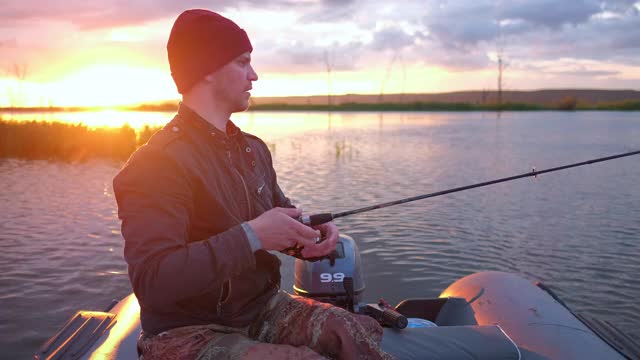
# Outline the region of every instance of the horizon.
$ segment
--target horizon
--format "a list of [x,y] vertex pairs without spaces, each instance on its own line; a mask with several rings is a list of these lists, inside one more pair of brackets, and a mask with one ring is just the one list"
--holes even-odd
[[[151,106],[178,103],[183,100],[180,98],[168,99],[152,100],[148,102],[132,103],[126,103],[110,105],[84,105],[52,106],[47,105],[17,106],[13,107],[9,106],[0,106],[0,110],[25,109],[45,109],[49,108],[64,109],[128,109],[143,106]],[[506,89],[502,91],[504,96],[510,93],[562,92],[563,91],[569,92],[573,91],[580,92],[635,92],[640,94],[640,90],[628,88],[610,89],[584,88],[542,88],[538,89]],[[300,95],[268,96],[251,96],[252,100],[267,99],[311,98],[321,98],[326,99],[329,95],[333,98],[348,97],[354,96],[371,97],[379,97],[380,93],[349,93],[347,94],[322,94]],[[391,98],[401,96],[430,96],[456,94],[486,93],[494,96],[499,90],[494,89],[476,89],[474,90],[458,90],[442,92],[402,93],[386,93],[382,95],[386,98]],[[623,98],[619,101],[625,101],[630,99]]]
[[[254,46],[253,61],[260,78],[254,85],[253,98],[275,97],[412,94],[428,94],[475,91],[497,91],[498,66],[501,58],[503,65],[503,91],[574,90],[640,90],[640,29],[640,0],[588,0],[558,3],[547,0],[523,0],[511,3],[495,3],[489,0],[456,2],[430,1],[391,2],[351,0],[340,2],[325,0],[259,2],[246,0],[240,2],[222,1],[209,10],[220,12],[246,30]],[[103,107],[176,101],[179,97],[170,75],[166,58],[166,41],[173,22],[182,10],[200,5],[198,1],[152,4],[134,1],[124,10],[113,0],[107,0],[99,5],[89,3],[72,6],[61,0],[54,0],[46,9],[36,1],[9,0],[1,14],[0,45],[4,59],[0,73],[0,107]]]

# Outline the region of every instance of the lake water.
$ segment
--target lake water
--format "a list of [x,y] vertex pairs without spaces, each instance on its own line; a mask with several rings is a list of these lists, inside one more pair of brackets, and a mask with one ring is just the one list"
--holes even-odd
[[[367,288],[365,299],[384,298],[393,303],[407,297],[435,297],[454,280],[477,271],[496,270],[519,273],[532,280],[542,280],[575,310],[598,315],[636,338],[640,337],[640,261],[640,155],[402,205],[336,220],[340,230],[356,239],[361,251]],[[640,120],[637,113],[595,112],[554,112],[504,113],[499,118],[493,113],[263,113],[243,113],[234,119],[242,129],[261,136],[272,148],[281,186],[294,202],[309,212],[340,211],[507,176],[623,152],[640,149]],[[103,309],[114,299],[122,298],[130,292],[111,181],[122,163],[97,160],[79,164],[1,159],[0,164],[0,343],[3,359],[27,358],[78,309]],[[166,122],[172,114],[138,114]],[[290,289],[290,276],[282,282]]]

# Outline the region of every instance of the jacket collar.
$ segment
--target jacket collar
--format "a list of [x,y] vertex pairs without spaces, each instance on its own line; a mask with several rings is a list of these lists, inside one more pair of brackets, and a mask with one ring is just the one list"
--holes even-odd
[[243,157],[249,169],[256,167],[256,157],[246,138],[239,127],[238,127],[229,119],[226,126],[226,132],[223,132],[210,123],[184,104],[180,103],[176,120],[192,130],[195,136],[201,139],[209,137],[216,148],[221,148],[229,150],[233,142],[239,145]]
[[201,131],[208,133],[214,138],[219,139],[227,139],[234,141],[238,141],[241,136],[241,130],[229,119],[226,125],[226,132],[222,131],[207,121],[193,110],[181,102],[178,111],[178,116],[186,125],[192,125]]

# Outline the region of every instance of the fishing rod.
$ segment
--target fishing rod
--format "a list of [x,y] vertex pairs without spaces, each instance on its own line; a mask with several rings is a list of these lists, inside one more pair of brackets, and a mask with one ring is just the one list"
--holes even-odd
[[587,165],[640,154],[640,150],[599,158],[538,171],[534,168],[531,172],[480,183],[445,190],[398,200],[361,208],[353,210],[336,213],[323,213],[304,216],[299,217],[299,221],[306,225],[311,226],[320,225],[328,222],[334,219],[383,208],[424,199],[462,191],[514,180],[527,177],[536,177],[539,175],[580,166]]

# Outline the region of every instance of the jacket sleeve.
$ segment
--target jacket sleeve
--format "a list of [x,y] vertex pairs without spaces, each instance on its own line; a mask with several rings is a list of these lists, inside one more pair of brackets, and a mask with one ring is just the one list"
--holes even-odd
[[223,282],[233,275],[255,268],[255,259],[245,233],[240,224],[209,238],[189,243],[189,228],[193,207],[193,193],[187,173],[178,162],[170,157],[161,149],[145,146],[138,150],[127,164],[115,178],[113,184],[118,207],[118,214],[122,222],[121,228],[125,243],[124,255],[129,267],[129,274],[134,291],[142,305],[156,309],[163,309],[183,300],[201,295],[206,292],[221,292]]

